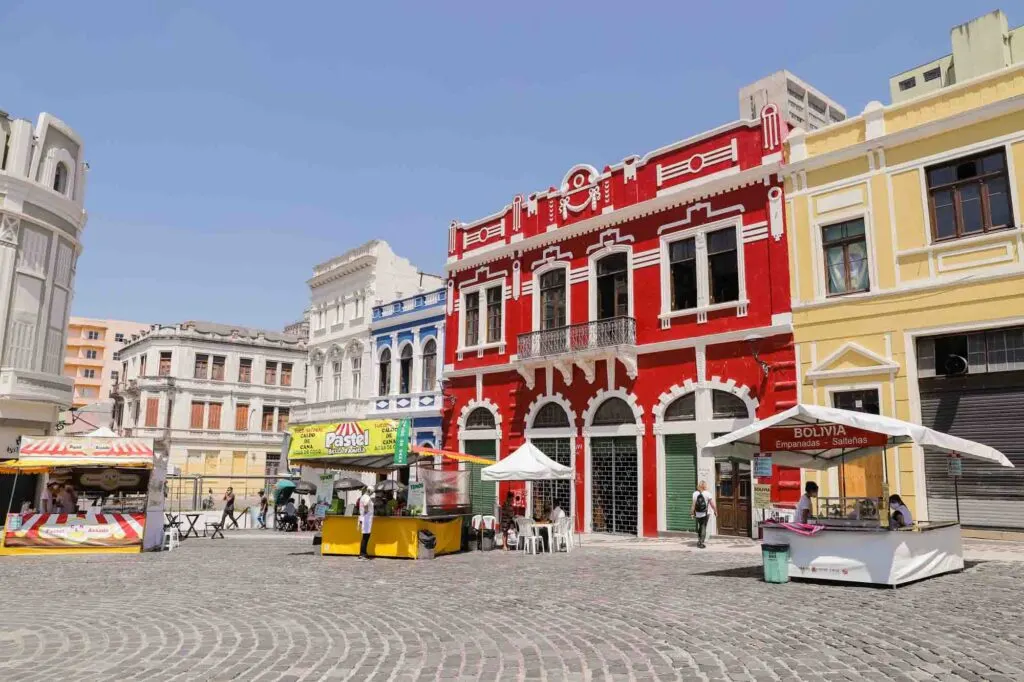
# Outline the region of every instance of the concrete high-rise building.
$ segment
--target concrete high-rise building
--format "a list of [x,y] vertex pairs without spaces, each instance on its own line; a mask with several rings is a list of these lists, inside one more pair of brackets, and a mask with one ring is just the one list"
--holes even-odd
[[148,331],[151,325],[147,323],[113,320],[92,319],[72,316],[69,321],[66,354],[64,360],[64,375],[74,379],[73,407],[79,408],[89,404],[109,400],[112,387],[119,381],[120,363],[116,356],[121,347],[135,335]]
[[846,109],[820,91],[788,71],[782,70],[769,75],[741,88],[739,92],[739,111],[741,119],[756,119],[763,107],[770,103],[774,103],[779,107],[783,119],[793,126],[806,130],[815,130],[847,118]]
[[1002,10],[996,10],[952,28],[950,33],[952,52],[939,58],[898,74],[890,78],[890,93],[892,103],[896,104],[942,88],[951,86],[1024,61],[1024,25],[1011,30],[1006,16]]
[[83,204],[88,166],[83,161],[83,141],[70,127],[49,113],[40,114],[34,126],[30,121],[12,118],[0,110],[0,458],[16,456],[20,435],[51,435],[54,431],[59,411],[72,405],[73,381],[63,374],[69,303],[72,299],[76,261],[82,249],[81,236],[87,219]]

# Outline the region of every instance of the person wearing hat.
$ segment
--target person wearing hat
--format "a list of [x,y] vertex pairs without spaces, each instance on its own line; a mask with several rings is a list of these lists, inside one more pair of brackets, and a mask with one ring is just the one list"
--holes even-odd
[[368,547],[372,526],[374,514],[374,503],[368,486],[364,486],[357,505],[358,513],[358,521],[361,533],[361,542],[359,560],[365,560],[369,559],[368,552]]

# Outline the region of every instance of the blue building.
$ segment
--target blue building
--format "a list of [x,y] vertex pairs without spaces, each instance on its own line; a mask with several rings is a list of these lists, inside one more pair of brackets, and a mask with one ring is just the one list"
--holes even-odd
[[440,382],[443,364],[444,330],[446,291],[442,288],[383,303],[373,308],[371,325],[373,373],[373,389],[368,418],[412,419],[412,444],[430,447],[441,447],[441,423],[442,397]]

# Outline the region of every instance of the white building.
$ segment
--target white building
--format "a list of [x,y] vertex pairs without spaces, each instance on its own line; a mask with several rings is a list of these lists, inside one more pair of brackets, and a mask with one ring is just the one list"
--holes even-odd
[[230,485],[249,499],[264,486],[263,480],[234,478],[244,476],[259,477],[277,471],[285,429],[294,409],[304,401],[306,376],[306,346],[299,338],[280,333],[205,322],[187,322],[170,326],[154,325],[149,332],[130,338],[120,351],[121,382],[115,390],[115,424],[127,435],[154,439],[159,449],[170,450],[169,469],[185,475],[204,475],[203,488],[218,491]]
[[311,304],[307,314],[310,337],[308,352],[310,374],[306,395],[306,404],[293,412],[292,421],[305,423],[349,419],[365,419],[370,411],[370,398],[376,395],[372,362],[376,359],[371,347],[370,325],[374,305],[443,286],[442,278],[422,272],[407,260],[396,255],[386,241],[374,240],[314,267],[313,277],[308,281],[311,293]]
[[780,70],[739,89],[739,106],[740,118],[747,119],[756,118],[763,107],[772,102],[779,106],[783,119],[793,126],[806,130],[815,130],[846,119],[846,111],[843,107],[816,88],[786,70]]
[[87,165],[82,160],[83,144],[76,132],[47,112],[40,115],[34,127],[28,120],[13,119],[0,110],[0,458],[15,455],[19,435],[50,435],[61,410],[72,406],[74,380],[63,375],[68,313],[72,297],[76,262],[81,250],[81,235],[87,219],[83,206]]

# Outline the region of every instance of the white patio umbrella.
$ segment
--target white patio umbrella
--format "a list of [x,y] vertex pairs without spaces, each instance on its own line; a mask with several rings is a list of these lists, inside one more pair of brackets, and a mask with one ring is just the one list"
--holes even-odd
[[992,462],[1008,468],[1014,466],[1003,453],[983,444],[942,433],[920,425],[888,417],[814,405],[799,404],[782,412],[710,441],[702,451],[707,455],[751,460],[760,453],[771,453],[774,463],[787,466],[824,470],[841,460],[854,459],[881,451],[888,447],[910,443],[944,450],[969,458]]
[[554,480],[568,480],[573,478],[573,472],[570,467],[560,464],[551,459],[530,442],[526,442],[509,456],[492,465],[485,467],[481,470],[481,480],[486,481],[531,481]]

